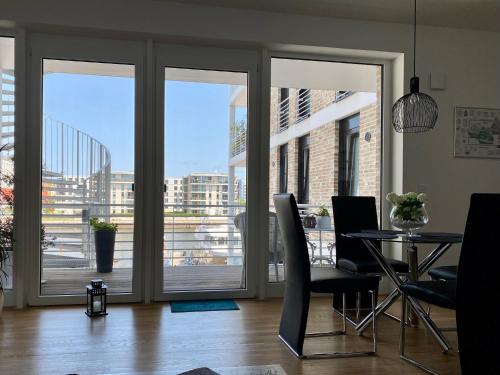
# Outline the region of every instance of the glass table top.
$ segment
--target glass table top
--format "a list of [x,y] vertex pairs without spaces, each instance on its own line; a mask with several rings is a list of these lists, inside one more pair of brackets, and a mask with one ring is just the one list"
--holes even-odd
[[352,238],[370,240],[376,240],[389,242],[420,243],[462,243],[463,235],[459,233],[439,232],[420,232],[410,236],[401,231],[391,230],[366,230],[361,232],[344,234],[345,237]]

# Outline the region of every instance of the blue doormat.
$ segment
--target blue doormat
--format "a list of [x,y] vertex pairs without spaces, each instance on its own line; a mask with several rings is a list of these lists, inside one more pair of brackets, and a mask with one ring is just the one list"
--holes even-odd
[[239,310],[239,308],[235,301],[231,299],[225,299],[223,300],[208,300],[186,301],[176,301],[170,302],[171,310],[172,313],[192,312],[205,311],[211,311],[234,310]]

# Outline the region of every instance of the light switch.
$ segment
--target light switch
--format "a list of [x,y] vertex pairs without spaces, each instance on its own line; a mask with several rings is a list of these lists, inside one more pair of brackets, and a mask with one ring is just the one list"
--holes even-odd
[[430,74],[430,88],[433,90],[445,90],[446,88],[446,77],[445,73],[439,72],[433,72],[431,73]]

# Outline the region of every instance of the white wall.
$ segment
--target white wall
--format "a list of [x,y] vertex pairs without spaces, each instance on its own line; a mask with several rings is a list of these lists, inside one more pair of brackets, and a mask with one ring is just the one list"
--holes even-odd
[[[22,0],[14,1],[0,0],[0,20],[16,21],[17,26],[46,31],[67,32],[70,28],[74,33],[143,38],[149,36],[168,41],[199,42],[203,39],[213,44],[226,43],[247,48],[272,48],[285,46],[303,52],[312,51],[311,46],[408,53],[411,41],[411,29],[409,25],[389,24],[294,15],[196,6],[154,1],[109,0],[105,2],[97,0],[79,1],[47,0],[43,2]],[[444,91],[432,91],[440,109],[437,129],[426,134],[404,136],[403,190],[416,190],[419,184],[425,184],[431,200],[431,217],[430,230],[463,231],[470,192],[500,191],[500,160],[457,159],[453,157],[453,108],[457,105],[500,107],[500,33],[429,27],[418,27],[417,73],[421,78],[421,90],[429,92],[429,72],[445,73],[448,85]],[[405,59],[405,88],[411,74],[410,59]]]
[[[421,135],[409,135],[405,137],[404,186],[406,190],[416,190],[419,184],[427,184],[431,202],[430,214],[431,218],[429,229],[452,231],[462,231],[465,223],[469,197],[472,192],[500,192],[500,160],[453,158],[453,135],[454,107],[458,105],[500,108],[500,33],[469,32],[458,30],[425,28],[421,33],[420,39],[425,41],[423,57],[419,59],[421,74],[427,89],[428,85],[429,72],[445,72],[447,81],[446,91],[431,91],[439,106],[438,127],[431,132]],[[441,263],[454,260],[458,254],[455,247],[442,259]]]

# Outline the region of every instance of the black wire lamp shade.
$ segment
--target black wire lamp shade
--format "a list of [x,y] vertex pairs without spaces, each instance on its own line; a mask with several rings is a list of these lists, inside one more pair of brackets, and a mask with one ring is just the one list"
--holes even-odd
[[425,132],[434,128],[436,124],[438,116],[438,106],[432,97],[419,91],[419,79],[416,75],[416,50],[417,0],[414,0],[413,46],[413,76],[410,81],[410,93],[403,96],[393,105],[392,112],[392,120],[395,131],[402,133],[420,133]]
[[403,133],[419,133],[428,131],[434,128],[436,124],[438,116],[438,106],[432,97],[424,93],[419,92],[419,77],[413,77],[410,81],[410,93],[403,96],[395,103],[392,109],[392,116],[394,129],[398,132]]

